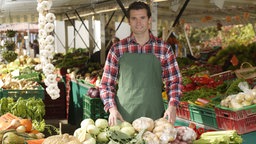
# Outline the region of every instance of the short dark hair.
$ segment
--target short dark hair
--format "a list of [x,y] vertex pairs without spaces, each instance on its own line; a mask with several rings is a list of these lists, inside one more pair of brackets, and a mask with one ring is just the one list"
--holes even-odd
[[131,10],[135,10],[146,9],[148,18],[152,17],[151,16],[151,11],[149,5],[147,3],[140,1],[136,1],[132,3],[131,3],[128,8],[127,13],[128,20],[130,17],[130,12]]

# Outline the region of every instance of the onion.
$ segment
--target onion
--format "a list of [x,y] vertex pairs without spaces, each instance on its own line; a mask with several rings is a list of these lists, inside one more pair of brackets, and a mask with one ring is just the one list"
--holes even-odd
[[11,124],[14,128],[18,128],[16,127],[20,126],[20,121],[16,119],[13,119],[11,122]]
[[45,138],[45,135],[42,133],[40,132],[36,134],[38,140],[39,139]]
[[107,132],[105,131],[100,132],[97,136],[97,140],[101,143],[108,143],[109,140],[107,136]]
[[82,143],[84,144],[96,144],[96,142],[95,138],[92,137],[87,140]]
[[94,123],[93,119],[89,118],[87,118],[83,120],[80,124],[81,128],[87,128],[87,126],[91,124],[94,125]]
[[100,118],[95,121],[95,126],[101,129],[104,129],[108,127],[109,125],[108,124],[108,120]]
[[132,127],[132,124],[126,121],[122,121],[124,122],[121,122],[120,126],[121,128],[126,127]]
[[26,129],[25,126],[21,125],[17,127],[16,130],[18,133],[25,133]]
[[96,135],[100,133],[100,129],[94,125],[88,125],[86,129],[86,130],[89,134]]
[[110,126],[109,129],[113,131],[115,131],[116,129],[116,131],[121,129],[122,128],[118,125],[112,125],[114,126]]
[[128,127],[124,127],[120,129],[120,131],[132,137],[133,137],[135,133],[135,129],[131,126],[126,126]]
[[90,96],[91,96],[93,89],[94,88],[89,88],[88,92],[87,90],[87,95]]
[[100,97],[100,93],[98,88],[95,88],[93,87],[89,89],[88,92],[89,92],[88,95],[89,96],[92,98],[99,98]]

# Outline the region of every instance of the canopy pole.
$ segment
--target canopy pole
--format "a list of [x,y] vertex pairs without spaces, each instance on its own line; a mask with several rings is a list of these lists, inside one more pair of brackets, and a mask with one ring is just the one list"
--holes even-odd
[[120,7],[123,12],[126,18],[127,16],[128,18],[127,12],[122,2],[120,1],[122,0],[116,0],[116,1]]
[[113,11],[113,12],[110,17],[110,18],[105,26],[105,30],[107,28],[115,13],[115,11]]
[[88,31],[90,38],[94,43],[99,50],[100,50],[100,49],[95,40],[93,36],[90,32],[86,25],[85,24],[83,20],[80,16],[78,12],[77,11],[76,9],[75,12],[78,17],[87,31]]
[[88,48],[87,44],[86,43],[79,32],[76,28],[75,25],[69,17],[67,13],[65,13],[65,14],[70,22],[74,29],[77,33],[87,48]]
[[[186,0],[181,9],[173,24],[172,27],[173,28],[176,26],[179,21],[179,20],[187,6],[190,0]],[[171,29],[166,38],[166,41],[170,36],[172,32]]]

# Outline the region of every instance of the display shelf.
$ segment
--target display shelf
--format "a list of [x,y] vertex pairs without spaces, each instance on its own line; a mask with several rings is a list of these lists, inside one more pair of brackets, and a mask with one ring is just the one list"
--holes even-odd
[[[201,127],[207,130],[221,130],[213,127],[212,127],[197,123],[193,122],[194,121],[187,120],[177,117],[176,119],[175,126],[189,126],[189,125],[191,122],[196,124],[197,127]],[[256,140],[255,135],[256,137],[256,131],[254,131],[249,133],[243,134],[241,135],[243,139],[243,143],[241,144],[256,144]]]

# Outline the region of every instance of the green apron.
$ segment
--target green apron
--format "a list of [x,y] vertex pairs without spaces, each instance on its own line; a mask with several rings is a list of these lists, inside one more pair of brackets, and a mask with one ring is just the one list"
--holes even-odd
[[126,53],[120,58],[119,65],[119,74],[118,89],[116,99],[117,107],[124,120],[131,122],[136,119],[143,116],[145,117],[149,117],[155,120],[163,116],[164,110],[163,100],[161,95],[162,89],[161,64],[159,60],[152,54],[136,54]]

